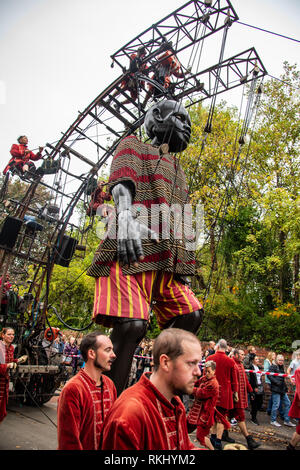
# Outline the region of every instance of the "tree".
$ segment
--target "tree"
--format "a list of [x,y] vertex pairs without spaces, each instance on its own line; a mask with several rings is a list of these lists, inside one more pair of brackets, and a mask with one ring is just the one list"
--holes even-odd
[[197,281],[193,285],[199,297],[206,300],[205,326],[202,338],[206,335],[215,335],[216,331],[228,332],[228,337],[246,341],[255,338],[262,342],[266,339],[262,330],[268,325],[268,343],[272,344],[271,332],[276,322],[284,324],[282,331],[288,332],[290,338],[280,338],[281,344],[292,343],[292,334],[300,335],[299,326],[295,328],[296,310],[299,305],[299,232],[300,225],[298,185],[299,177],[299,109],[299,73],[296,68],[285,63],[281,81],[271,79],[265,86],[250,146],[237,148],[239,127],[236,108],[227,108],[223,102],[218,106],[214,115],[212,132],[206,136],[203,131],[209,110],[197,105],[192,110],[193,134],[192,143],[183,156],[182,161],[186,173],[191,181],[192,201],[194,205],[199,201],[203,204],[205,213],[205,243],[197,253]]

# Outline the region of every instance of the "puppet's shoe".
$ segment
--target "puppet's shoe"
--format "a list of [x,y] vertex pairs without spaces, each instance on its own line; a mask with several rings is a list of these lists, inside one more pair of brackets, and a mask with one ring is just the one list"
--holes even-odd
[[214,445],[214,449],[217,450],[223,450],[222,443],[220,439],[216,439]]
[[228,430],[224,430],[222,436],[222,441],[224,441],[230,443],[235,443],[235,440],[229,436]]

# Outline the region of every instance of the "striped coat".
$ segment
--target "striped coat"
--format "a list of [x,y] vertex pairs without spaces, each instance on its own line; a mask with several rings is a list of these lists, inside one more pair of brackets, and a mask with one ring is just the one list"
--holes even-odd
[[[145,257],[137,267],[131,266],[127,269],[122,268],[124,275],[153,270],[158,270],[193,276],[195,264],[190,206],[188,204],[188,189],[184,173],[175,157],[170,154],[160,154],[159,148],[141,142],[134,136],[130,136],[123,139],[116,150],[110,170],[109,188],[110,192],[117,183],[128,182],[132,185],[133,193],[133,212],[138,210],[138,220],[159,234],[160,243],[156,243],[150,239],[143,239],[142,243]],[[111,218],[106,236],[100,244],[95,254],[93,263],[86,273],[93,277],[109,276],[110,270],[117,253],[117,237],[116,216]]]

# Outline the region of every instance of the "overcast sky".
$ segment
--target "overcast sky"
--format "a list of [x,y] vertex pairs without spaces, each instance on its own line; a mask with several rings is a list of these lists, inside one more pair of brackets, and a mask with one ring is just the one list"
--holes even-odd
[[[48,142],[57,141],[75,119],[78,111],[83,109],[120,74],[120,69],[110,67],[111,62],[110,55],[151,25],[184,4],[183,0],[82,0],[0,0],[0,157],[1,171],[9,159],[9,149],[21,133],[29,136],[29,148],[35,148]],[[284,59],[292,64],[300,62],[300,44],[234,23],[229,30],[225,53],[225,58],[254,46],[270,75],[280,76]],[[232,4],[241,21],[294,38],[299,40],[300,0],[233,0]],[[231,104],[230,92],[221,97]]]

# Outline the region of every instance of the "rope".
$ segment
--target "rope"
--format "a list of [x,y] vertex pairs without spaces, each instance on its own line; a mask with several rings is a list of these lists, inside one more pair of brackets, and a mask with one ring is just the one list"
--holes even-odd
[[[215,264],[217,250],[221,239],[221,235],[223,232],[225,217],[225,211],[229,203],[229,191],[228,193],[229,186],[229,182],[225,189],[225,194],[218,209],[217,215],[216,215],[214,224],[216,222],[219,214],[224,203],[226,203],[224,209],[219,235],[215,251],[209,278],[208,285],[206,289],[205,296],[205,301],[209,294],[212,279],[214,262]],[[244,130],[244,137],[248,131],[253,115],[254,108],[256,109],[255,118],[254,122],[255,122],[260,98],[261,94],[258,94],[256,99],[255,104],[252,108],[252,112],[250,116],[249,111],[251,107],[247,106],[247,115],[248,113],[247,122],[247,126]],[[234,174],[241,152],[242,148],[242,144],[240,142],[238,153],[234,163],[231,169],[231,179],[233,179]],[[248,159],[251,141],[250,140],[246,157],[246,163]],[[234,210],[236,209],[239,196],[239,192],[237,192],[237,198]],[[221,269],[219,272],[217,279],[217,287],[221,274]],[[253,101],[253,96],[249,96],[248,102]],[[240,187],[244,176],[244,171],[243,169],[242,177],[240,183]],[[223,256],[221,266],[222,268],[224,262],[225,256]],[[251,92],[253,95],[254,87],[253,85]],[[256,83],[257,79],[255,79],[252,81]],[[214,294],[213,301],[215,297],[215,292]],[[243,136],[241,133],[241,137]]]
[[[276,376],[283,377],[287,377],[292,378],[296,376],[282,373],[277,373],[265,371],[255,371],[251,369],[245,369],[245,372],[255,373],[258,374]],[[153,360],[153,356],[147,356],[137,355],[132,356],[136,358],[148,359]],[[204,358],[200,363],[199,361],[199,366],[201,363],[201,365],[205,364],[206,360]]]
[[255,373],[258,374],[267,375],[283,377],[288,377],[292,378],[296,376],[295,375],[291,375],[282,373],[278,373],[263,371],[255,371],[251,369],[245,369],[245,372]]
[[238,23],[245,26],[259,30],[267,33],[281,37],[289,40],[294,41],[298,43],[300,43],[300,40],[283,35],[275,32],[258,27],[246,23],[240,22],[242,21],[237,21],[237,23]]
[[89,329],[94,323],[92,320],[86,327],[80,328],[76,328],[72,327],[65,322],[60,316],[57,311],[56,308],[51,305],[50,304],[49,308],[52,308],[55,314],[61,323],[67,328],[73,331],[77,331],[80,332]]
[[211,132],[212,120],[215,107],[216,100],[218,87],[219,87],[219,78],[220,76],[221,68],[220,64],[222,63],[224,55],[225,47],[228,31],[228,30],[231,25],[230,21],[228,21],[224,30],[220,54],[219,59],[219,65],[217,70],[215,83],[213,93],[213,97],[210,109],[207,123],[205,129],[206,132]]
[[57,426],[55,422],[50,418],[40,406],[39,403],[38,403],[30,392],[24,380],[19,376],[18,378],[21,382],[23,385],[29,396],[35,404],[39,409],[53,425],[57,428]]
[[219,84],[219,80],[221,69],[220,65],[223,59],[228,30],[232,23],[228,22],[224,30],[219,58],[219,65],[217,70],[215,83],[214,85],[213,96],[210,107],[207,120],[202,137],[201,149],[197,160],[192,173],[193,177],[189,185],[191,193],[193,190],[193,185],[195,180],[196,170],[199,164],[203,151],[205,147],[208,135],[211,131],[212,127],[212,121],[216,103],[216,97]]

